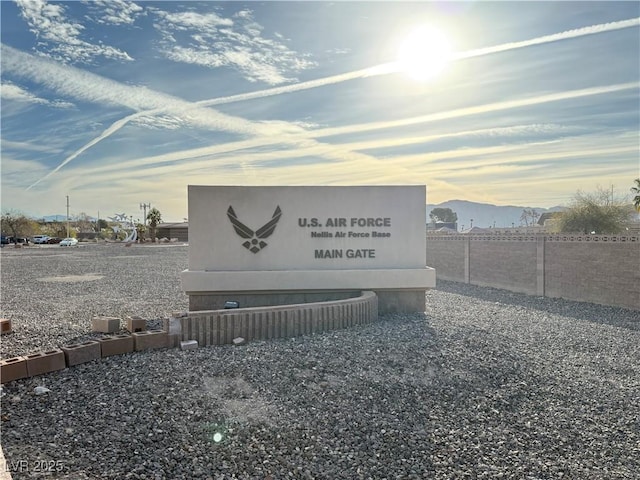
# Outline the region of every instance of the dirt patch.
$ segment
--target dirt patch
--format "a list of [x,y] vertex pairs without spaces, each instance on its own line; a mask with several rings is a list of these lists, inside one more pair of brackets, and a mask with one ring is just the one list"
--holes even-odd
[[229,419],[243,423],[253,423],[251,424],[264,423],[270,425],[274,425],[275,410],[266,400],[262,398],[248,382],[241,378],[217,377],[206,377],[204,380],[204,387],[208,395],[221,402],[224,410]]

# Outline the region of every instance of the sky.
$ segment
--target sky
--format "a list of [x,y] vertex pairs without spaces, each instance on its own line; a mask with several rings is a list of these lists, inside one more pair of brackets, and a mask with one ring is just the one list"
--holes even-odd
[[547,207],[569,204],[577,190],[613,189],[617,195],[626,196],[640,172],[640,2],[305,2],[148,2],[117,0],[59,2],[22,0],[1,2],[1,210],[39,217],[65,213],[68,196],[70,214],[105,218],[119,212],[143,219],[143,203],[159,209],[165,222],[187,218],[187,185],[427,185],[426,204],[458,199],[504,205]]

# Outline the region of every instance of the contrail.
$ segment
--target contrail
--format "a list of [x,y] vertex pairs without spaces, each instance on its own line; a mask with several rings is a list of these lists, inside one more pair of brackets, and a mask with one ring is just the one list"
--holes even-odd
[[[581,89],[557,93],[480,105],[393,121],[377,122],[319,129],[291,136],[294,141],[298,135],[303,139],[368,132],[377,130],[428,123],[496,112],[517,108],[580,98],[637,89],[640,87],[640,83],[636,82],[626,83]],[[96,167],[95,171],[101,174],[128,168],[142,167],[146,165],[161,164],[182,160],[193,159],[213,155],[221,155],[262,145],[268,145],[278,143],[279,139],[252,139],[193,149],[157,155],[140,159],[131,160],[115,165]],[[348,151],[356,151],[365,149],[386,147],[394,145],[386,142],[382,145],[366,142],[355,142],[344,145]],[[443,138],[472,133],[470,131],[420,137],[416,141],[421,143]],[[279,152],[279,159],[290,158],[299,155],[299,152],[290,151]],[[408,139],[404,138],[399,140],[403,145],[407,143]],[[252,158],[259,158],[259,155],[250,154]],[[474,131],[480,133],[487,129]],[[250,156],[244,155],[244,160]]]
[[629,82],[620,84],[592,87],[520,99],[510,100],[452,110],[404,119],[352,125],[343,127],[334,127],[311,131],[309,137],[320,138],[327,136],[350,134],[413,125],[423,123],[457,118],[465,116],[482,114],[558,101],[567,100],[588,96],[610,93],[639,88],[640,82]]
[[[154,109],[135,113],[115,122],[98,136],[64,159],[62,163],[53,170],[27,188],[27,191],[58,171],[64,166],[89,148],[115,133],[132,120],[139,117],[170,111],[175,114],[197,108],[261,98],[325,86],[355,79],[398,72],[399,68],[396,62],[390,62],[373,67],[282,87],[277,87],[249,93],[211,99],[194,102],[188,107],[178,109],[171,107]],[[510,42],[505,44],[462,52],[454,55],[452,61],[481,56],[537,45],[544,44],[607,32],[640,26],[640,17],[613,22],[589,26],[527,40],[515,42]]]
[[305,82],[291,86],[277,87],[256,92],[194,102],[190,105],[182,108],[175,108],[177,106],[165,107],[141,111],[131,114],[113,123],[98,136],[67,157],[52,171],[29,186],[27,191],[58,171],[85,151],[91,147],[115,133],[132,121],[138,118],[162,113],[171,112],[175,114],[187,112],[194,109],[218,104],[249,100],[255,98],[259,98],[313,88],[360,78],[388,73],[395,71],[395,63],[388,63],[347,73]]
[[521,48],[575,38],[583,36],[597,34],[617,30],[638,26],[640,26],[640,17],[631,19],[590,26],[544,36],[528,40],[516,42],[512,42],[496,46],[472,50],[454,55],[454,60],[462,59],[486,55]]
[[[398,72],[399,67],[397,62],[390,62],[373,67],[352,72],[300,83],[293,85],[272,88],[250,93],[199,101],[193,104],[199,106],[211,106],[260,98],[314,88],[350,80]],[[640,17],[631,19],[589,26],[518,42],[512,42],[500,45],[458,53],[453,56],[453,61],[511,50],[576,38],[584,36],[640,26]]]
[[108,137],[112,134],[116,132],[128,123],[134,115],[129,116],[115,122],[110,126],[99,136],[89,142],[69,156],[54,169],[28,187],[26,190],[29,190],[55,173],[68,163],[88,149],[102,140]]

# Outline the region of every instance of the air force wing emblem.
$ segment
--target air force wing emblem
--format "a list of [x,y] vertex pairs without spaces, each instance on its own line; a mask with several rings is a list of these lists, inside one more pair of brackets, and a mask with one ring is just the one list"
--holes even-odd
[[243,246],[255,254],[268,245],[263,239],[267,238],[272,235],[281,216],[281,210],[279,206],[277,206],[271,219],[264,225],[254,232],[254,231],[239,221],[231,205],[227,211],[227,215],[234,229],[239,236],[248,240],[242,243]]

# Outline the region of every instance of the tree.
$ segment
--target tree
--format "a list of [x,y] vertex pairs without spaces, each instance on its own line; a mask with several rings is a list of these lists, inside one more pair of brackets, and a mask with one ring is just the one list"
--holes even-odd
[[139,242],[145,241],[144,240],[144,234],[146,231],[146,226],[143,224],[139,222],[135,224],[137,232],[137,238]]
[[40,232],[49,236],[62,238],[66,237],[66,223],[55,221],[43,223],[40,224]]
[[94,230],[94,223],[92,219],[89,215],[82,211],[77,217],[75,223],[80,232],[89,232]]
[[429,216],[432,222],[453,223],[457,222],[458,218],[456,213],[452,209],[448,208],[437,207],[431,210]]
[[32,236],[38,227],[37,222],[18,212],[12,211],[6,211],[0,218],[0,228],[4,234],[9,232],[14,238],[27,237]]
[[630,189],[635,195],[633,199],[633,203],[635,208],[637,212],[640,212],[640,178],[638,178],[634,180],[635,186]]
[[524,223],[527,227],[531,225],[532,226],[536,224],[538,219],[541,215],[534,209],[530,209],[524,208],[520,218],[521,224]]
[[162,220],[160,211],[154,207],[149,210],[146,218],[149,222],[149,225],[151,233],[151,237],[155,240],[155,231],[157,226]]
[[612,198],[611,192],[600,188],[593,193],[576,192],[571,204],[567,210],[558,213],[557,229],[561,232],[576,233],[617,234],[624,230],[625,224],[630,220],[632,211],[623,201]]

